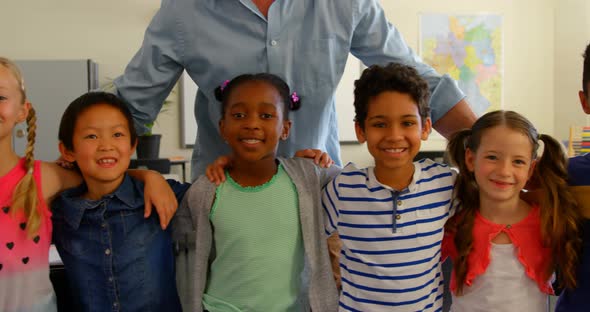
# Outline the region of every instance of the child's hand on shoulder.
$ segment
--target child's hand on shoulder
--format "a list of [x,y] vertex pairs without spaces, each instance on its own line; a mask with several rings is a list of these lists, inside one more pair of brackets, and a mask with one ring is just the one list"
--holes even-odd
[[302,149],[304,150],[300,150],[295,153],[295,157],[300,157],[313,159],[314,163],[319,166],[323,168],[329,168],[332,164],[333,166],[334,162],[329,155],[329,154],[319,149]]
[[213,163],[208,165],[206,169],[206,175],[210,182],[214,183],[214,184],[218,185],[225,181],[225,169],[230,168],[232,163],[232,159],[228,156],[219,156]]
[[144,183],[144,196],[145,208],[144,217],[148,218],[151,214],[154,206],[159,217],[162,229],[166,229],[169,223],[177,209],[178,203],[175,194],[168,183],[160,173],[149,170],[145,170]]

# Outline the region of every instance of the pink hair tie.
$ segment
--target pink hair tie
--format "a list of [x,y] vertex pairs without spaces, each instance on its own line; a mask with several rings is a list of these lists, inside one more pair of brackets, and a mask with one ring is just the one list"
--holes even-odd
[[221,85],[220,88],[222,92],[225,88],[226,88],[230,81],[231,80],[225,80]]
[[299,102],[300,99],[299,98],[296,92],[293,92],[291,95],[292,102]]

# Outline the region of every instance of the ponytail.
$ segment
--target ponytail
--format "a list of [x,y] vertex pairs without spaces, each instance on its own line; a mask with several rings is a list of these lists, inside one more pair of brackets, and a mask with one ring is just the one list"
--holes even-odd
[[569,288],[576,288],[576,272],[582,243],[579,233],[581,216],[576,203],[568,189],[567,180],[567,157],[561,144],[549,135],[540,134],[539,138],[544,144],[543,154],[538,161],[531,178],[534,185],[538,185],[540,192],[540,203],[542,208],[540,212],[541,222],[541,233],[544,242],[552,251],[551,265],[547,269],[546,278],[550,277],[555,267],[559,269],[559,285]]
[[36,132],[36,113],[33,107],[30,108],[27,118],[27,130],[28,134],[27,139],[27,146],[25,152],[25,168],[27,172],[24,177],[20,180],[15,189],[12,200],[12,207],[16,207],[12,211],[12,215],[15,216],[17,211],[23,210],[25,215],[27,235],[32,238],[38,231],[41,224],[41,216],[38,207],[38,189],[34,179],[33,172],[35,162],[34,159],[34,147]]
[[453,198],[459,199],[458,212],[446,223],[445,228],[446,232],[454,233],[454,242],[457,252],[457,258],[453,259],[456,282],[457,287],[456,291],[457,295],[461,295],[467,274],[468,268],[468,258],[473,245],[473,233],[472,235],[476,212],[479,206],[479,191],[473,173],[468,169],[465,158],[466,151],[472,138],[472,129],[466,129],[458,132],[453,135],[448,144],[447,151],[451,161],[459,170],[456,182],[455,182]]

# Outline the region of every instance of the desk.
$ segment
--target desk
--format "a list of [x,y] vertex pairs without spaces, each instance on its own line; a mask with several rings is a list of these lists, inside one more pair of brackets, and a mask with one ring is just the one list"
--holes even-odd
[[184,158],[180,159],[176,157],[171,157],[170,160],[170,164],[171,166],[175,166],[180,165],[182,170],[182,178],[183,178],[182,182],[187,182],[186,177],[186,164],[190,161]]

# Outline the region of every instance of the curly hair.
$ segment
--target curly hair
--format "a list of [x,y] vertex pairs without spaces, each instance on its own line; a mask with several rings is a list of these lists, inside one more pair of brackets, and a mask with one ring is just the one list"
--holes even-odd
[[531,122],[521,115],[512,111],[495,111],[486,114],[478,119],[471,129],[465,129],[454,134],[449,143],[447,148],[451,162],[460,169],[455,185],[454,195],[460,202],[460,212],[451,218],[444,227],[447,231],[455,233],[455,244],[458,256],[454,260],[454,272],[457,283],[457,295],[462,294],[468,269],[468,259],[473,243],[473,228],[475,217],[475,213],[479,208],[479,191],[473,174],[468,170],[465,160],[465,153],[466,149],[476,152],[481,142],[481,137],[486,130],[499,126],[506,126],[527,136],[531,144],[533,153],[532,158],[537,160],[538,140],[542,141],[544,145],[543,152],[532,174],[531,181],[533,185],[538,185],[541,192],[539,197],[541,225],[540,230],[544,245],[551,249],[552,255],[544,277],[547,281],[556,267],[561,273],[559,282],[565,287],[572,288],[576,286],[576,268],[578,264],[579,252],[582,243],[579,235],[581,218],[576,204],[567,187],[567,158],[561,144],[549,135],[539,134]]
[[427,83],[418,73],[414,68],[409,66],[395,63],[390,63],[384,66],[373,65],[365,69],[359,79],[355,81],[354,99],[355,115],[355,122],[358,122],[361,128],[364,129],[366,116],[367,117],[369,101],[373,98],[384,92],[393,91],[401,93],[408,94],[418,106],[420,116],[423,121],[430,116],[429,98],[430,94]]

